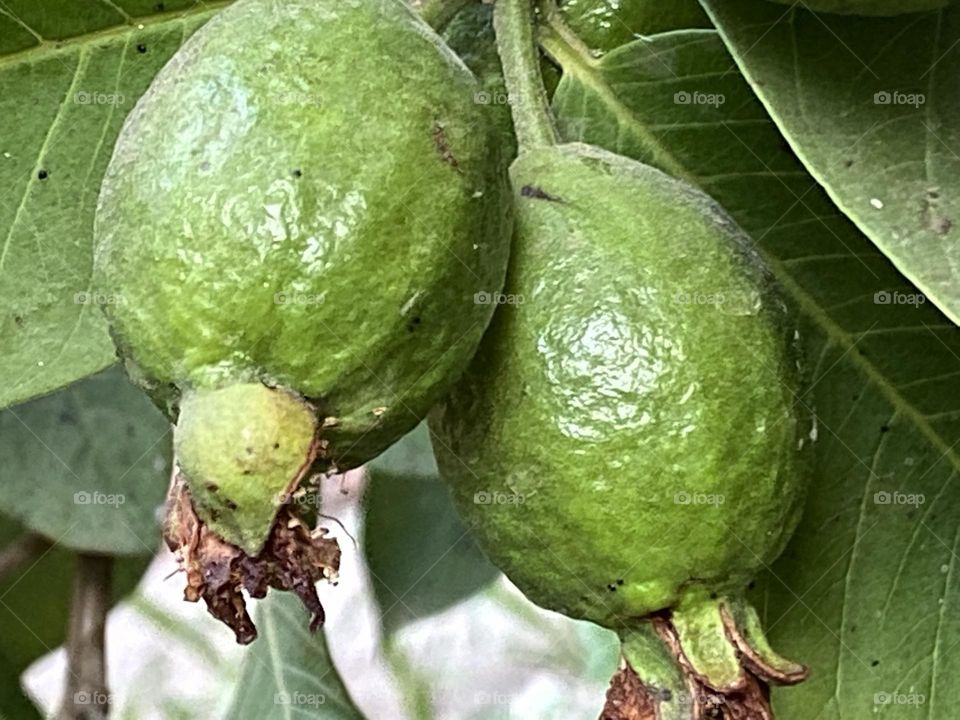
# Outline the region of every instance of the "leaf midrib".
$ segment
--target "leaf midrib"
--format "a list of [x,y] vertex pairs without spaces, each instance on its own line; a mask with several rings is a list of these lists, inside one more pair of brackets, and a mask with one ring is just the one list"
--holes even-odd
[[121,37],[126,34],[163,24],[216,14],[220,10],[234,1],[232,0],[209,0],[185,11],[172,11],[134,18],[129,22],[62,40],[45,40],[31,47],[12,53],[0,54],[0,68],[21,62],[33,62],[54,57],[59,53],[68,52],[78,46],[82,47],[102,40],[108,40]]
[[[855,366],[874,382],[891,405],[911,420],[927,440],[947,458],[955,468],[960,469],[960,456],[926,421],[922,413],[903,397],[896,387],[892,385],[878,368],[863,355],[855,351],[854,337],[825,313],[815,299],[793,279],[782,262],[760,246],[759,250],[786,290],[802,309],[826,333],[828,340],[843,347]],[[604,81],[599,65],[565,42],[559,35],[548,31],[541,39],[545,50],[561,65],[563,72],[572,76],[611,107],[617,118],[626,117],[636,126],[646,129],[633,112],[617,99],[614,90]],[[648,150],[655,152],[658,158],[666,158],[671,174],[695,182],[699,176],[690,170],[664,145],[654,139]],[[720,37],[714,30],[693,30],[688,32],[700,34],[707,33]]]

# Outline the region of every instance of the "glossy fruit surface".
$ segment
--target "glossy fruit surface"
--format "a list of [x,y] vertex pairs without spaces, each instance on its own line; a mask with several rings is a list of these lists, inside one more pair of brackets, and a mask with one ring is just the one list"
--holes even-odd
[[491,557],[529,598],[547,608],[614,628],[664,609],[688,607],[695,616],[715,597],[739,593],[755,574],[779,554],[797,521],[806,477],[804,445],[809,447],[812,422],[796,399],[801,389],[797,335],[786,307],[749,238],[704,194],[651,168],[590,146],[573,144],[525,151],[511,168],[518,225],[505,294],[479,352],[463,379],[431,419],[439,465],[468,521]]
[[323,457],[344,470],[370,459],[413,426],[461,370],[473,352],[494,308],[474,300],[501,287],[509,241],[503,172],[486,107],[476,102],[477,82],[463,64],[405,4],[397,0],[239,0],[196,33],[161,72],[126,122],[104,182],[96,222],[96,284],[121,300],[107,308],[116,339],[132,375],[174,419],[184,392],[260,382],[308,398],[324,421]]

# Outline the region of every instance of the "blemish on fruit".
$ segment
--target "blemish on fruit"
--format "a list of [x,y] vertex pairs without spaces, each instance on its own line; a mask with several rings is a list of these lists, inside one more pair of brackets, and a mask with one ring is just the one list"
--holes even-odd
[[439,123],[435,123],[432,134],[434,143],[442,159],[459,172],[461,172],[458,161],[451,150],[443,125]]
[[546,200],[552,202],[564,202],[560,197],[548,193],[538,186],[530,185],[524,185],[520,192],[521,196],[530,198]]

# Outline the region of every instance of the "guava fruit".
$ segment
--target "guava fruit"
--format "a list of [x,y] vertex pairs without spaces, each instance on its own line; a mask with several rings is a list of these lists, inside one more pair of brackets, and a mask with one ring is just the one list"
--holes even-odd
[[769,0],[781,4],[785,4],[820,13],[867,16],[893,16],[941,9],[951,4],[954,0],[803,0],[799,3],[794,0]]
[[[158,75],[125,122],[103,182],[95,223],[95,285],[118,300],[105,308],[128,372],[176,423],[175,437],[181,486],[174,492],[175,506],[186,498],[207,530],[252,558],[269,548],[276,514],[290,493],[319,470],[347,470],[372,458],[416,425],[470,359],[494,309],[476,299],[501,288],[510,244],[507,181],[488,107],[476,102],[477,81],[457,57],[401,0],[238,0],[197,32]],[[185,538],[181,527],[168,533],[176,542]]]
[[663,643],[675,638],[676,662],[713,694],[728,699],[755,687],[757,679],[790,684],[803,678],[805,669],[773,654],[743,593],[751,579],[778,556],[797,523],[806,481],[813,420],[800,403],[803,380],[797,329],[784,299],[749,238],[703,193],[648,166],[581,143],[523,148],[509,171],[515,191],[516,235],[502,302],[472,364],[430,418],[438,464],[466,520],[492,559],[532,601],[573,618],[589,620],[620,632],[628,661],[640,627],[653,623]]

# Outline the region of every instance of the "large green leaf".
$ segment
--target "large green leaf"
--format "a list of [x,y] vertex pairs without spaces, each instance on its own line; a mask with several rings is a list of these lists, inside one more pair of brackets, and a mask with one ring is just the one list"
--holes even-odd
[[365,497],[366,519],[364,527],[364,548],[385,630],[391,633],[407,622],[438,612],[478,591],[498,576],[498,570],[485,558],[454,508],[446,486],[439,480],[426,426],[421,425],[368,466],[369,487]]
[[681,29],[710,27],[710,21],[696,0],[671,0],[667,3],[647,0],[567,0],[559,4],[559,9],[572,30],[595,54],[602,54],[631,41],[642,35],[647,35]]
[[[790,547],[762,583],[760,602],[776,646],[812,666],[812,678],[797,688],[774,691],[780,720],[860,718],[954,718],[960,687],[951,681],[960,658],[954,606],[960,599],[954,566],[960,501],[956,445],[960,439],[960,338],[952,324],[929,304],[919,304],[917,292],[833,204],[792,153],[741,76],[735,72],[719,38],[713,31],[688,31],[637,41],[593,63],[548,35],[543,40],[566,70],[554,101],[566,136],[599,144],[665,168],[700,185],[720,201],[751,234],[789,296],[799,308],[814,386],[801,400],[818,410],[817,472],[804,519]],[[910,691],[926,695],[925,705],[906,705]],[[899,692],[890,704],[879,703]]]
[[756,0],[703,0],[741,68],[803,162],[841,208],[912,282],[954,322],[960,322],[960,83],[960,6],[932,13],[884,19],[820,16],[792,7],[788,9]]
[[[20,690],[19,676],[34,660],[58,647],[65,639],[72,592],[72,579],[75,556],[62,547],[51,547],[48,551],[16,568],[0,579],[0,691],[0,718],[5,714],[12,720],[27,720],[41,717]],[[149,562],[148,557],[117,561],[113,581],[114,601],[118,601],[135,587]],[[0,514],[0,552],[23,534],[23,528]]]
[[311,634],[307,628],[310,620],[296,598],[290,594],[272,592],[266,600],[260,603],[257,612],[257,624],[261,636],[245,653],[238,685],[228,711],[224,716],[225,720],[291,720],[298,719],[321,720],[362,720],[362,716],[353,703],[329,655],[323,632]]
[[61,545],[80,550],[116,554],[152,554],[159,544],[158,509],[162,506],[170,475],[171,440],[170,425],[140,390],[132,385],[117,366],[58,392],[0,412],[0,510]]
[[208,2],[125,0],[79,3],[74,0],[6,0],[0,7],[0,189],[0,369],[6,379],[0,392],[0,408],[46,393],[107,367],[116,360],[99,305],[123,300],[91,293],[92,223],[100,182],[123,120],[158,71],[188,36],[226,2]]

